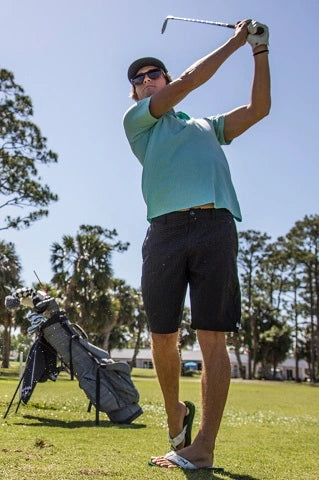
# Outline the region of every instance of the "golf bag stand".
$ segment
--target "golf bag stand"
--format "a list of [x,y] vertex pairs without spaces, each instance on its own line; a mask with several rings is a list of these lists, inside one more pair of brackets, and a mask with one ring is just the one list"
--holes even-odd
[[[9,412],[11,408],[15,398],[21,385],[24,378],[24,374],[23,374],[20,379],[17,387],[9,404],[3,418],[5,419],[9,413]],[[21,403],[21,399],[20,397],[18,404],[16,408],[15,413],[17,413],[20,405]]]

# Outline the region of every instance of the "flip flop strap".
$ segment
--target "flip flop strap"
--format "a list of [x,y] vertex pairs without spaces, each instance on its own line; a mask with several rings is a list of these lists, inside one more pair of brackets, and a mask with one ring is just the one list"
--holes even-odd
[[172,439],[168,433],[168,438],[171,445],[175,448],[182,443],[185,438],[187,427],[187,425],[185,425],[182,431],[175,437],[173,438]]
[[199,468],[186,459],[180,456],[176,453],[177,452],[172,451],[167,454],[164,457],[181,468],[183,469],[190,470],[196,470]]

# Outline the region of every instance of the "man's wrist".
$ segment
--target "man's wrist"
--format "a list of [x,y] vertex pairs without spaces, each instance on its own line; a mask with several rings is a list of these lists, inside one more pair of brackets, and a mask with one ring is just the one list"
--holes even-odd
[[254,55],[259,52],[267,50],[269,50],[267,44],[263,44],[259,45],[257,47],[253,48],[253,55]]
[[243,43],[238,41],[238,39],[234,36],[230,38],[229,39],[226,43],[227,44],[228,44],[231,50],[231,53],[233,53],[237,50],[243,46]]

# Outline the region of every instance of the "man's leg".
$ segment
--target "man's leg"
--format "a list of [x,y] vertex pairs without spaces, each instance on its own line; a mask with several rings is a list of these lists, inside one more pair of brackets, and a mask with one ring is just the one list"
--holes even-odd
[[159,334],[151,333],[152,343],[152,350],[153,360],[157,375],[163,395],[167,418],[169,434],[172,439],[179,434],[183,428],[183,422],[186,412],[186,405],[179,401],[179,384],[181,364],[180,360],[180,356],[178,348],[179,332],[168,334]]
[[[230,380],[230,363],[225,342],[225,334],[222,332],[215,332],[199,330],[197,334],[203,357],[202,382],[202,417],[199,431],[191,446],[181,449],[178,454],[198,466],[211,466],[213,462],[215,442],[226,402]],[[175,465],[162,457],[152,458],[153,462],[161,466],[171,467]]]
[[225,336],[225,332],[214,332],[199,330],[197,334],[203,357],[202,388],[202,417],[199,431],[197,436],[194,440],[193,445],[195,447],[206,456],[212,456],[212,461],[216,439],[227,398],[230,381],[231,370],[229,356],[226,347]]

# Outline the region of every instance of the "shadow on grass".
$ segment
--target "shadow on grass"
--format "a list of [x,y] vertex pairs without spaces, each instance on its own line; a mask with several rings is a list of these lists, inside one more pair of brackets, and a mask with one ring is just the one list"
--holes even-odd
[[232,473],[221,468],[217,468],[212,471],[197,470],[199,471],[183,471],[183,472],[188,480],[228,480],[226,479],[233,480],[261,480],[256,477],[249,475]]
[[[41,425],[51,427],[66,428],[70,429],[88,427],[96,426],[94,421],[87,420],[83,421],[66,421],[55,419],[43,417],[28,415],[24,415],[24,418],[28,420],[37,420],[33,423],[28,423],[27,426],[37,426]],[[132,429],[137,429],[146,428],[146,424],[116,424],[112,422],[100,420],[99,425],[96,427],[105,428]],[[16,423],[16,425],[27,425],[24,423]]]

